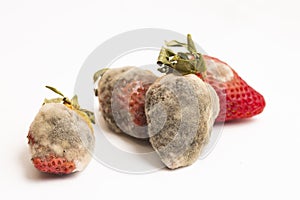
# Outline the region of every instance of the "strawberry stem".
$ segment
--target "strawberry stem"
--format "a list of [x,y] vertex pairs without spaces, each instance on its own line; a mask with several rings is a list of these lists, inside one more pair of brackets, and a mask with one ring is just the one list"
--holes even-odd
[[90,121],[94,124],[95,124],[95,122],[94,113],[85,109],[80,108],[80,106],[78,100],[78,96],[76,95],[75,94],[71,100],[69,100],[69,98],[64,96],[62,92],[59,91],[55,88],[51,86],[44,86],[49,89],[55,93],[61,96],[62,98],[45,99],[43,105],[49,103],[61,103],[71,105],[73,108],[86,114]]
[[72,105],[71,101],[66,97],[64,96],[62,92],[59,91],[55,88],[51,86],[44,86],[49,89],[55,93],[63,97],[61,98],[56,98],[48,100],[45,101],[48,101],[43,103],[56,103],[63,102],[63,104],[67,104]]

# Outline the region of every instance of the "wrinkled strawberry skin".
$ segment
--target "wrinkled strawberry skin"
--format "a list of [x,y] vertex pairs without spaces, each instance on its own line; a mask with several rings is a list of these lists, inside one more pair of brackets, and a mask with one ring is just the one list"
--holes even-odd
[[[134,81],[132,82],[127,84],[126,87],[122,88],[123,92],[123,98],[128,99],[129,99],[128,105],[124,105],[125,107],[128,106],[128,110],[130,113],[132,117],[133,122],[137,125],[140,126],[144,126],[147,124],[144,107],[145,107],[145,95],[147,91],[151,84],[146,84],[141,81]],[[123,101],[126,102],[128,101]]]

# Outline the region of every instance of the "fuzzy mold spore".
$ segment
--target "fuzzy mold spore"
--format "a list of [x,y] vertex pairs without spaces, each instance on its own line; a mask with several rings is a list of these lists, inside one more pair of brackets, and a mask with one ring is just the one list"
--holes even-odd
[[95,138],[92,130],[84,119],[75,111],[62,104],[54,103],[49,103],[42,106],[35,118],[30,127],[29,134],[32,141],[29,141],[31,153],[33,158],[44,158],[50,155],[54,155],[65,158],[69,161],[76,163],[76,171],[80,171],[86,167],[91,158],[91,154],[94,148]]
[[[123,133],[138,138],[148,138],[146,121],[144,111],[144,99],[147,88],[158,78],[150,71],[135,67],[121,67],[123,68],[108,69],[103,75],[99,81],[98,86],[98,97],[100,106],[99,107],[101,113],[108,127],[113,131],[117,133]],[[143,118],[146,123],[135,123]],[[132,96],[128,95],[134,95],[139,96],[139,98]],[[138,114],[136,116],[132,113]]]
[[219,102],[214,90],[195,75],[190,75],[182,76],[169,74],[156,80],[147,92],[145,108],[148,124],[148,132],[150,136],[150,142],[162,161],[168,168],[173,169],[190,165],[197,160],[204,146],[209,140],[210,135],[214,121],[219,111]]
[[233,80],[234,76],[234,74],[231,68],[226,64],[222,62],[216,62],[212,59],[206,58],[205,60],[207,67],[207,71],[212,75],[214,79],[218,81],[218,82],[225,83],[229,81]]

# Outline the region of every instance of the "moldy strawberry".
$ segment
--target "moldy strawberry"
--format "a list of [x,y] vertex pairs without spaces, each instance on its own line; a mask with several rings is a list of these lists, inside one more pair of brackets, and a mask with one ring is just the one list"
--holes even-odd
[[91,159],[91,153],[93,152],[95,141],[92,124],[93,120],[93,113],[81,108],[78,103],[77,96],[75,96],[70,100],[63,95],[63,94],[52,87],[45,86],[61,96],[61,98],[49,99],[51,100],[45,99],[43,104],[32,123],[31,123],[27,138],[30,149],[33,164],[35,168],[42,172],[61,175],[73,173],[77,171],[82,171],[87,166]]
[[99,102],[99,109],[104,120],[109,128],[116,133],[124,133],[137,138],[148,138],[147,129],[147,123],[144,109],[145,99],[144,101],[145,95],[149,87],[157,78],[152,72],[136,67],[124,67],[120,68],[103,69],[96,73],[94,77],[94,81],[97,81],[100,76],[98,87],[96,91]]

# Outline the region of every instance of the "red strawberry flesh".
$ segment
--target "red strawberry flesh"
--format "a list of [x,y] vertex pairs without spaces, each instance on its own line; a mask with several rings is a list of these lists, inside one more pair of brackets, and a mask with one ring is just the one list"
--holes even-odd
[[50,156],[43,158],[36,158],[38,157],[32,158],[32,159],[34,166],[40,171],[53,174],[60,174],[58,175],[68,174],[72,173],[75,169],[76,168],[74,163],[72,161],[68,161],[64,158],[59,157],[51,155],[52,156]]
[[143,126],[147,124],[144,107],[145,105],[145,95],[147,91],[151,84],[143,84],[143,82],[141,81],[135,81],[130,83],[123,89],[124,93],[129,92],[128,97],[129,95],[129,111],[131,114],[133,118],[133,122],[137,125],[139,126]]
[[250,86],[228,65],[224,62],[219,60],[219,59],[204,55],[204,59],[207,61],[211,60],[215,62],[220,64],[225,65],[233,72],[233,76],[231,80],[225,82],[221,82],[216,79],[214,74],[210,73],[208,69],[207,74],[205,81],[211,85],[216,91],[219,97],[220,101],[220,112],[218,117],[216,120],[217,122],[234,120],[236,119],[240,119],[252,117],[262,112],[265,106],[265,102],[264,97]]

